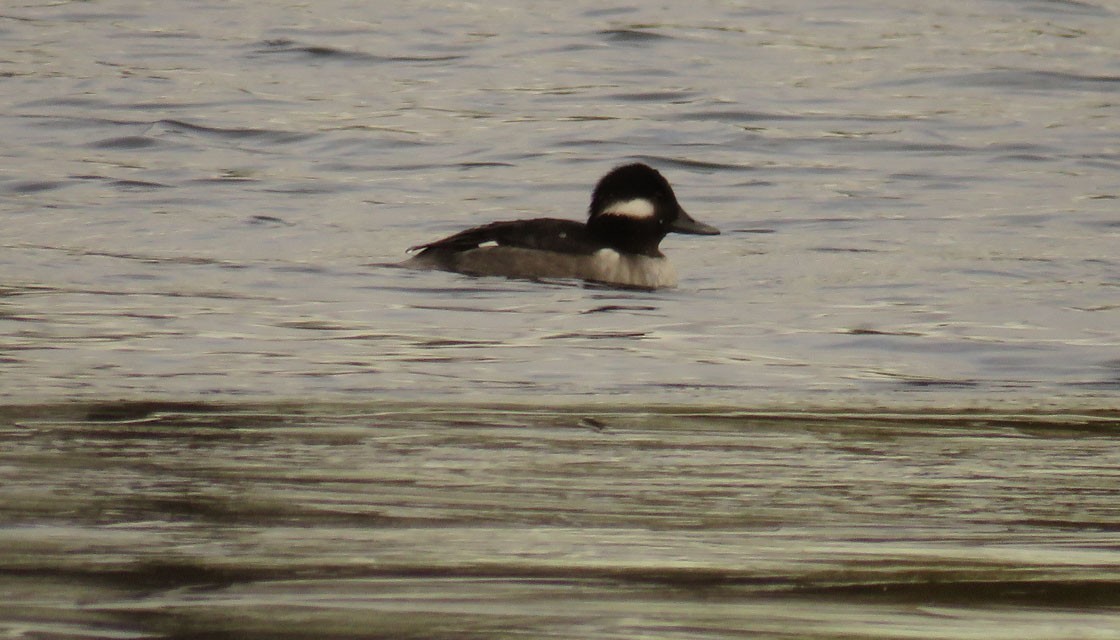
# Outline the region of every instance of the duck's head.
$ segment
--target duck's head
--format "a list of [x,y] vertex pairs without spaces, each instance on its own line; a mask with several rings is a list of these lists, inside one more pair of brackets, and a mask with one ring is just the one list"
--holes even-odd
[[703,235],[716,235],[720,233],[716,228],[693,219],[679,204],[670,184],[658,171],[641,162],[617,167],[600,179],[593,192],[588,223],[589,232],[605,242],[623,251],[660,257],[658,245],[669,232]]

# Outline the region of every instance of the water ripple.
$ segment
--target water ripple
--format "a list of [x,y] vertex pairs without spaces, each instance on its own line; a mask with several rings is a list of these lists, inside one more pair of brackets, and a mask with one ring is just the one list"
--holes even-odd
[[254,56],[273,55],[299,55],[317,60],[351,62],[378,63],[438,63],[459,60],[465,56],[459,55],[421,56],[407,55],[378,55],[354,50],[350,50],[321,45],[309,45],[286,39],[276,39],[263,41],[253,52]]

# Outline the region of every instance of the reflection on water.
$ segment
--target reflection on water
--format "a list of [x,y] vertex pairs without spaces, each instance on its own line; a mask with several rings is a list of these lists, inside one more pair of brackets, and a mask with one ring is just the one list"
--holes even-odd
[[1120,503],[1116,499],[1120,465],[1116,414],[951,415],[751,414],[734,411],[604,412],[601,408],[519,409],[514,407],[145,405],[65,406],[9,408],[2,422],[0,564],[0,629],[14,637],[555,637],[752,637],[1115,638],[1120,637]]

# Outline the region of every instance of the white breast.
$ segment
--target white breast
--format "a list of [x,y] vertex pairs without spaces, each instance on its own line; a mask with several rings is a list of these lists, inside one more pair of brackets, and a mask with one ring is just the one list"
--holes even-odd
[[629,254],[622,254],[612,249],[601,249],[593,255],[594,274],[589,274],[585,279],[636,287],[651,288],[674,287],[677,283],[677,273],[672,264],[665,257],[653,257]]

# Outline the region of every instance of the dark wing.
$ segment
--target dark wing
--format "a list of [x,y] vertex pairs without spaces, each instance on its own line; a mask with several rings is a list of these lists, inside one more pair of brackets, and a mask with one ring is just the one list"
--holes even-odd
[[433,242],[412,247],[408,250],[426,252],[436,250],[456,252],[470,250],[487,243],[495,243],[502,246],[580,254],[591,254],[607,246],[591,237],[584,224],[570,220],[546,218],[527,220],[503,221],[472,228]]

